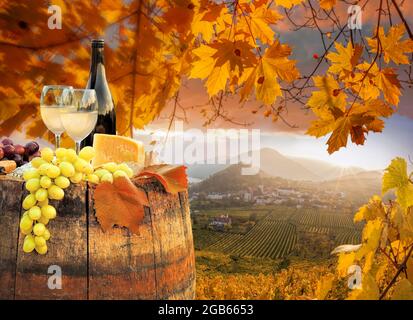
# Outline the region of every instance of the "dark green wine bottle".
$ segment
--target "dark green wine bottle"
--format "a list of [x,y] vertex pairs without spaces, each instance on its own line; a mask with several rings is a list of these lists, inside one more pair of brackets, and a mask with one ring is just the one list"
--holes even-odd
[[93,146],[93,137],[95,133],[111,134],[116,135],[116,115],[114,102],[106,78],[104,62],[104,39],[97,39],[91,42],[92,52],[90,73],[86,89],[95,89],[98,102],[98,117],[96,125],[91,134],[82,141],[82,147],[87,146]]

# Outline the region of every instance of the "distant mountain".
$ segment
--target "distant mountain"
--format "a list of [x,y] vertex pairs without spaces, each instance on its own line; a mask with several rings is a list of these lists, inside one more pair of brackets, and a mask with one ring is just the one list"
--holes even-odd
[[198,180],[202,180],[207,178],[215,173],[223,170],[230,166],[226,164],[195,164],[193,165],[188,165],[187,172],[188,177],[190,177]]
[[382,171],[363,171],[365,172],[361,172],[354,174],[352,174],[344,175],[338,178],[334,179],[336,181],[352,181],[356,180],[365,181],[371,180],[372,181],[377,181],[382,179],[383,173]]
[[[315,181],[322,181],[329,180],[353,174],[357,174],[363,172],[363,169],[354,167],[346,168],[336,166],[324,161],[300,157],[292,157],[286,156],[271,148],[263,148],[260,152],[260,172],[274,177],[278,177],[290,180]],[[189,177],[199,180],[204,180],[212,175],[229,167],[229,164],[217,164],[201,165],[197,164],[188,166],[187,172]]]
[[[245,191],[251,189],[256,189],[261,185],[269,187],[275,187],[282,188],[286,187],[299,188],[309,188],[315,192],[323,190],[342,192],[356,203],[360,205],[364,203],[374,194],[381,194],[381,184],[382,172],[378,171],[367,171],[356,174],[346,175],[331,180],[315,181],[300,181],[277,177],[270,176],[263,169],[256,175],[250,176],[241,174],[242,163],[236,165],[232,165],[200,182],[191,186],[191,192],[219,193]],[[300,168],[293,163],[291,167]]]
[[241,175],[241,168],[244,167],[242,164],[235,164],[229,166],[223,170],[215,173],[206,179],[196,184],[191,187],[191,191],[196,192],[218,192],[239,191],[243,191],[247,190],[252,187],[256,187],[263,183],[263,179],[265,178],[266,174],[262,172],[256,175]]
[[323,181],[321,184],[325,187],[329,189],[343,192],[355,198],[363,199],[364,202],[373,195],[376,194],[381,195],[381,185],[383,172],[379,171],[366,171],[356,174],[343,176],[339,178],[327,181]]
[[357,174],[365,171],[364,169],[356,167],[343,167],[331,164],[325,161],[314,159],[298,157],[292,157],[292,159],[306,168],[318,176],[322,180],[329,180],[345,176]]
[[321,180],[321,177],[316,174],[298,162],[291,158],[285,156],[273,149],[269,148],[261,149],[261,155],[260,170],[265,173],[271,176],[283,178],[293,180],[307,180],[314,181]]

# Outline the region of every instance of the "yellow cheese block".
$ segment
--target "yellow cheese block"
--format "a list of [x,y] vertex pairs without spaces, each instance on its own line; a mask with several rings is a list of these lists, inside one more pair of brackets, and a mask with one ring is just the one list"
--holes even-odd
[[126,162],[135,162],[143,166],[144,166],[145,158],[144,148],[142,143],[133,139],[121,136],[102,134],[95,134],[93,146],[96,152],[96,155],[92,162],[93,166],[97,167],[109,162],[121,163]]

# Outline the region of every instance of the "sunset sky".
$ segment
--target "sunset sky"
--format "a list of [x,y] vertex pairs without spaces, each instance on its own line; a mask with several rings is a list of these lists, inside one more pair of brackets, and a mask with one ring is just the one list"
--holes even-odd
[[[304,135],[309,123],[313,119],[310,113],[295,105],[290,105],[286,119],[291,124],[298,125],[297,129],[291,129],[280,121],[274,123],[269,119],[263,117],[263,110],[254,115],[250,111],[256,109],[257,104],[253,101],[248,102],[244,106],[240,106],[238,97],[226,101],[225,106],[231,116],[237,121],[242,123],[246,122],[250,124],[247,128],[257,128],[261,130],[261,146],[274,148],[283,154],[321,159],[343,166],[358,166],[368,169],[381,169],[387,166],[390,160],[396,156],[413,156],[413,88],[404,88],[398,113],[386,122],[386,126],[382,134],[369,134],[365,146],[354,146],[349,141],[347,149],[343,148],[331,156],[327,153],[326,138],[317,139]],[[319,33],[313,30],[303,30],[291,32],[291,25],[283,21],[277,28],[280,33],[280,41],[289,43],[293,48],[293,54],[292,58],[297,60],[301,73],[310,72],[317,62],[313,57],[314,52],[321,55],[323,51]],[[202,104],[207,103],[208,99],[201,81],[189,80],[181,91],[180,96],[181,103],[187,110],[188,123],[185,128],[201,128],[204,120],[199,113]],[[372,26],[371,21],[376,19],[377,14],[371,7],[377,7],[376,1],[371,1],[372,5],[368,5],[363,12],[363,27],[361,31],[363,35],[372,36]],[[149,126],[147,132],[154,129],[167,128],[169,122],[168,118],[172,110],[171,106],[161,114],[159,119]],[[411,24],[413,21],[413,1],[405,1],[403,5],[403,13]],[[217,128],[240,128],[240,127],[222,120],[218,120],[210,127]],[[342,3],[339,12],[340,21],[347,21],[347,4]],[[303,18],[303,13],[298,9],[294,16],[299,20]],[[392,17],[395,23],[399,23],[398,17]],[[325,70],[321,69],[320,74]]]

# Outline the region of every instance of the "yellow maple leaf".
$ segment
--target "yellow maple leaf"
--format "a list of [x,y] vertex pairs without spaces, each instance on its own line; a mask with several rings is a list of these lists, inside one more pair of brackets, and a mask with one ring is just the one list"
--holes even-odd
[[243,10],[237,26],[247,34],[250,34],[252,38],[258,38],[262,42],[266,44],[271,44],[274,39],[274,32],[271,26],[284,17],[278,13],[275,9],[268,8],[264,5],[256,8],[252,5],[250,14],[247,16]]
[[364,220],[366,221],[373,220],[379,217],[384,219],[385,217],[385,213],[383,205],[382,200],[379,196],[375,195],[369,200],[368,204],[365,205],[361,207],[354,217],[354,222],[360,222]]
[[191,52],[198,57],[198,61],[193,62],[191,71],[189,77],[194,78],[204,79],[209,76],[212,72],[214,68],[215,64],[215,60],[213,56],[217,51],[217,50],[207,45],[201,45],[200,47],[196,48]]
[[227,7],[223,4],[212,3],[208,3],[203,5],[199,11],[195,13],[191,26],[191,32],[196,36],[199,34],[201,34],[204,40],[208,42],[211,40],[214,34],[214,29],[217,25],[222,25],[226,16],[228,11]]
[[338,0],[320,0],[319,3],[321,8],[327,10],[328,10],[332,9],[335,5],[337,1]]
[[361,103],[354,103],[354,104],[351,111],[350,110],[350,114],[362,114],[366,116],[379,117],[384,117],[386,118],[392,115],[395,111],[392,107],[383,101],[379,99],[371,99]]
[[330,113],[324,113],[320,115],[320,119],[315,120],[311,121],[310,125],[311,126],[307,129],[306,134],[319,138],[326,135],[334,130],[336,123],[335,125],[335,120],[334,116]]
[[293,7],[294,6],[301,4],[304,0],[275,0],[276,4],[285,8],[289,9]]
[[327,142],[328,148],[327,150],[330,154],[338,150],[342,147],[345,147],[347,144],[349,134],[352,127],[352,122],[350,117],[345,116],[338,119],[335,123],[333,131]]
[[277,39],[272,46],[267,49],[255,68],[249,68],[246,79],[240,77],[240,85],[243,81],[244,85],[240,93],[241,97],[241,101],[247,99],[253,88],[255,88],[256,98],[265,104],[269,105],[275,102],[276,98],[281,95],[281,88],[278,79],[290,82],[299,77],[299,73],[296,67],[296,62],[287,58],[291,53],[291,49],[289,46],[281,44]]
[[324,276],[323,276],[319,282],[318,281],[316,292],[316,296],[318,300],[324,300],[332,288],[333,283],[334,279],[334,275],[332,274],[328,274]]
[[382,190],[383,194],[390,190],[395,189],[398,203],[400,204],[402,208],[406,209],[411,206],[413,206],[413,185],[410,181],[407,171],[407,163],[405,159],[398,157],[392,160],[391,164],[387,167],[383,176]]
[[399,98],[401,93],[401,87],[400,83],[394,70],[390,68],[383,68],[377,75],[377,81],[378,87],[382,90],[384,97],[387,101],[393,105],[397,106],[399,102]]
[[325,113],[329,113],[337,118],[343,114],[345,110],[346,104],[346,94],[340,90],[340,87],[337,81],[331,76],[327,75],[328,76],[314,76],[313,79],[315,85],[319,90],[317,91],[313,91],[311,96],[308,101],[307,104],[311,109],[318,117],[322,117]]
[[401,84],[397,77],[397,73],[391,68],[386,68],[380,69],[375,62],[371,64],[367,62],[363,62],[362,64],[357,65],[357,69],[361,71],[355,74],[355,76],[347,83],[353,90],[353,92],[358,93],[363,100],[375,99],[380,95],[380,91],[382,92],[385,99],[391,104],[397,106],[399,102],[399,98],[401,93]]
[[335,47],[338,52],[331,52],[326,55],[326,58],[330,60],[332,64],[329,68],[328,71],[332,73],[338,74],[342,76],[348,76],[355,67],[358,61],[362,51],[362,47],[360,45],[356,45],[354,48],[351,42],[348,43],[347,47],[344,47],[340,42],[335,42]]
[[199,59],[192,63],[192,69],[190,73],[190,78],[198,78],[203,79],[207,78],[206,85],[209,96],[213,96],[222,90],[225,90],[228,80],[234,77],[240,77],[244,71],[244,68],[249,68],[256,59],[255,55],[250,51],[253,49],[247,41],[237,41],[235,42],[224,39],[218,42],[208,45],[201,45],[200,47],[193,50],[193,54]]
[[375,252],[377,249],[380,243],[383,226],[382,219],[378,218],[377,219],[368,221],[367,222],[363,230],[362,238],[364,243],[362,251],[366,250],[364,251],[371,252],[369,251]]
[[[405,33],[405,27],[402,23],[397,25],[391,26],[386,36],[383,27],[380,27],[378,34],[380,42],[380,47],[383,52],[383,58],[386,63],[392,61],[397,64],[411,64],[406,54],[413,52],[413,40],[410,39],[402,40],[401,39]],[[378,43],[377,39],[373,38],[367,38],[368,44],[372,48],[372,52],[377,52]]]
[[349,252],[351,253],[340,253],[338,259],[337,271],[339,276],[342,277],[343,277],[347,276],[349,267],[354,264],[354,263],[356,256],[354,252]]

